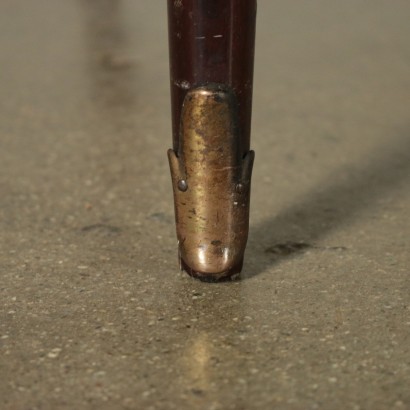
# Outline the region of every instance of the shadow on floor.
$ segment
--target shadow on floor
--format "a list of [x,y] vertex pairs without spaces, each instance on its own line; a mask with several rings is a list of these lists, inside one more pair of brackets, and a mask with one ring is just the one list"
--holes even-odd
[[[361,163],[341,170],[331,176],[313,192],[295,205],[251,228],[247,254],[248,263],[241,276],[243,281],[259,274],[285,258],[293,257],[311,248],[315,248],[315,242],[339,226],[344,225],[358,217],[360,213],[382,199],[387,202],[389,192],[405,182],[410,176],[410,135],[395,139],[391,139],[388,145],[379,147],[376,152],[371,152]],[[325,248],[342,252],[343,246]]]

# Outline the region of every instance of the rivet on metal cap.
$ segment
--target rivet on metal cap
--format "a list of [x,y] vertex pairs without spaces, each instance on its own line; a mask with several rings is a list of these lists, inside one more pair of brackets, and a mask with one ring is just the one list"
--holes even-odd
[[186,180],[181,179],[181,180],[178,181],[178,189],[183,192],[186,192],[188,188],[188,185]]

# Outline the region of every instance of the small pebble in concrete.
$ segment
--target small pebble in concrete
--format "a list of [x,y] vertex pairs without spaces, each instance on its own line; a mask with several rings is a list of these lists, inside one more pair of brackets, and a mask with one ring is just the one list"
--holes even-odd
[[48,357],[52,359],[54,359],[58,357],[62,350],[61,348],[55,348],[51,350],[47,355],[47,357]]

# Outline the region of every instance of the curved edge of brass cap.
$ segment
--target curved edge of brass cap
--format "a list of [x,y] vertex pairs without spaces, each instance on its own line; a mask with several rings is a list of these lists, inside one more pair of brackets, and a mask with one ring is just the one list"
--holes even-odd
[[219,273],[215,273],[211,274],[197,271],[193,270],[190,266],[185,263],[181,257],[180,262],[181,269],[188,273],[191,276],[204,282],[218,282],[229,281],[233,277],[234,277],[242,271],[243,263],[243,257],[236,265],[231,267],[226,271]]
[[176,225],[181,266],[189,274],[204,280],[220,281],[241,271],[248,234],[249,224],[249,208],[251,176],[255,152],[250,151],[243,157],[237,121],[237,104],[232,91],[216,86],[211,87],[200,87],[189,92],[185,99],[182,110],[180,143],[178,153],[170,149],[168,153],[174,194]]

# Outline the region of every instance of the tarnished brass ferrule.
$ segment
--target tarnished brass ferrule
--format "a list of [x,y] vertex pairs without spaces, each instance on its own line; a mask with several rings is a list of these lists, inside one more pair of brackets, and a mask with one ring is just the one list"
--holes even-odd
[[216,85],[191,89],[187,94],[182,108],[179,145],[178,153],[171,149],[168,152],[174,194],[176,225],[181,267],[193,276],[208,280],[220,280],[241,271],[248,234],[250,189],[254,152],[249,150],[243,157],[237,117],[237,103],[234,95],[229,89]]

